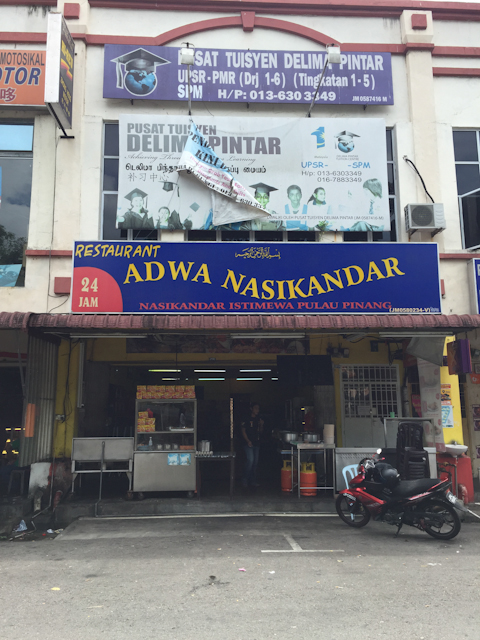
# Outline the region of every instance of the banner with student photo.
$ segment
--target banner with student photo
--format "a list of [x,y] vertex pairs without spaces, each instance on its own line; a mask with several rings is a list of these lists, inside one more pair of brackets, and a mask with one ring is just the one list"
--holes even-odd
[[[239,221],[219,227],[230,229],[296,231],[381,231],[390,229],[385,122],[376,118],[227,118],[202,116],[194,118],[198,130],[232,175],[271,216],[252,220]],[[136,115],[121,115],[119,121],[119,143],[120,147],[117,227],[127,229],[214,229],[212,191],[193,176],[176,171],[189,136],[190,120],[188,116]]]

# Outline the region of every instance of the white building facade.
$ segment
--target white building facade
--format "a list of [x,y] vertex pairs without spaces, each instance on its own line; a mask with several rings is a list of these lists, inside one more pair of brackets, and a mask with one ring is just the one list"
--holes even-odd
[[[317,53],[331,43],[339,45],[344,56],[351,52],[391,54],[393,104],[315,104],[310,118],[320,126],[324,119],[383,118],[386,126],[390,227],[382,230],[310,232],[296,237],[287,228],[275,240],[281,242],[296,240],[320,244],[363,242],[366,250],[376,242],[438,244],[441,287],[441,316],[432,316],[432,324],[401,326],[412,315],[397,315],[396,332],[407,337],[435,333],[469,339],[472,349],[480,348],[480,318],[470,284],[473,257],[480,246],[480,11],[477,4],[440,2],[372,3],[361,0],[345,3],[281,0],[275,3],[226,0],[215,3],[215,11],[185,0],[181,10],[171,10],[168,2],[115,0],[31,1],[27,4],[3,2],[0,7],[0,51],[45,51],[49,12],[62,12],[75,43],[72,128],[64,135],[44,105],[9,102],[7,92],[0,93],[0,164],[2,168],[0,223],[5,231],[0,265],[23,265],[16,270],[16,286],[0,286],[0,311],[4,314],[0,343],[6,365],[15,369],[28,351],[25,328],[52,336],[54,325],[61,339],[60,360],[74,331],[68,327],[71,308],[70,287],[73,242],[78,241],[153,239],[153,235],[122,233],[115,228],[118,188],[118,123],[121,116],[187,116],[187,99],[162,100],[104,98],[104,46],[115,45],[181,47],[187,40],[198,50],[279,51]],[[228,99],[208,102],[193,91],[192,119],[248,118],[304,118],[309,104],[277,99],[270,103]],[[66,393],[59,382],[65,375],[64,363],[55,369],[56,391],[43,415],[48,433],[25,463],[45,458],[55,440],[58,455],[69,455],[69,445],[61,442],[78,433],[83,414],[72,416],[68,425],[51,424],[53,414],[66,414],[61,405]],[[452,440],[468,443],[473,472],[480,468],[480,438],[473,407],[480,403],[480,388],[468,374],[460,382],[462,405],[456,407],[461,424]],[[205,230],[204,236],[187,229],[159,230],[154,239],[163,242],[215,241],[236,240],[249,243],[264,239],[254,231]],[[404,208],[409,204],[431,204],[443,204],[444,223],[438,229],[407,232]],[[376,325],[358,319],[358,311],[350,325],[329,326],[329,335],[364,332],[378,336],[382,329],[381,315]],[[8,63],[1,64],[0,89],[5,88]],[[85,320],[98,331],[102,320]],[[316,325],[311,336],[327,334]],[[75,329],[88,337],[86,324]],[[337,398],[336,423],[342,420]],[[63,320],[49,319],[61,313]],[[23,427],[26,409],[22,404]]]

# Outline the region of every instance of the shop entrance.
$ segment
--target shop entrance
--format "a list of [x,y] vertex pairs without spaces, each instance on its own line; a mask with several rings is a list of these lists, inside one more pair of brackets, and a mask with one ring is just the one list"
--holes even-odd
[[[174,459],[173,446],[190,447],[193,443],[177,436],[171,438],[159,424],[163,419],[158,394],[143,396],[139,407],[138,388],[146,389],[191,387],[195,389],[195,407],[196,417],[195,450],[201,451],[201,443],[207,442],[211,452],[223,454],[235,454],[234,494],[237,500],[242,496],[264,499],[296,497],[296,492],[281,491],[281,472],[283,461],[290,462],[291,456],[284,452],[291,449],[284,439],[286,433],[318,433],[325,422],[335,422],[333,379],[330,357],[314,363],[326,367],[322,380],[305,376],[305,354],[286,363],[278,364],[276,354],[242,354],[218,358],[213,354],[203,354],[197,359],[191,355],[159,358],[154,362],[124,362],[118,363],[89,361],[86,365],[85,410],[78,434],[83,437],[132,437],[142,452],[171,450]],[[250,415],[250,408],[253,402],[260,404],[260,416],[263,422],[257,480],[260,486],[243,488],[242,479],[246,457],[242,424]],[[224,464],[201,464],[201,498],[229,497],[231,466],[226,455]],[[153,432],[139,433],[137,427],[140,414],[143,420],[154,420],[156,425]],[[176,398],[171,420],[175,422],[184,409],[181,399]],[[308,464],[317,460],[307,452],[302,455],[302,461]],[[113,479],[106,478],[106,492]],[[328,381],[327,385],[311,384],[319,381]],[[142,417],[150,410],[152,417]]]

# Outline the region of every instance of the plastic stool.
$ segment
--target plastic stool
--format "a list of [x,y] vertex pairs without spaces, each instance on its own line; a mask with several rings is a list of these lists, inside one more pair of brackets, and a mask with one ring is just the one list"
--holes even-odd
[[15,476],[20,478],[20,495],[24,495],[25,473],[25,469],[14,469],[10,474],[8,489],[7,493],[10,494],[11,492],[13,480]]

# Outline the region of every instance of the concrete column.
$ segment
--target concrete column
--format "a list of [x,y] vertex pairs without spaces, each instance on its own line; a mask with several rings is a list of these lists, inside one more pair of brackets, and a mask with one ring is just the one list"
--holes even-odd
[[[414,162],[424,181],[427,189],[436,202],[441,202],[442,193],[437,140],[437,129],[434,94],[434,81],[432,69],[433,29],[432,13],[428,11],[403,11],[400,21],[401,27],[402,41],[407,47],[406,62],[409,108],[413,139],[413,157],[408,156]],[[415,177],[416,203],[430,202],[418,177]],[[430,241],[430,234],[426,232],[417,232],[412,237],[412,241]],[[441,235],[435,239],[441,243]],[[399,162],[403,161],[400,157]]]
[[[407,46],[406,63],[410,117],[413,129],[414,147],[415,158],[412,158],[425,181],[427,188],[435,199],[440,195],[440,189],[434,94],[431,50],[433,46],[433,24],[431,12],[403,11],[401,18],[402,43]],[[411,25],[415,15],[425,17],[426,27],[420,31]],[[419,180],[417,184],[417,196],[419,202],[427,201],[427,197]]]

